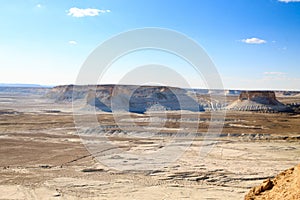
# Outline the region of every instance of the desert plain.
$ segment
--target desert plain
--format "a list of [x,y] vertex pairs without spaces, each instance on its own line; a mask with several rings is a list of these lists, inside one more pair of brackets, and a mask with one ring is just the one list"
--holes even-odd
[[[0,199],[121,199],[205,199],[209,200],[218,199],[243,199],[251,188],[262,183],[264,179],[272,178],[282,171],[300,163],[300,114],[287,112],[270,113],[246,111],[222,110],[199,112],[160,111],[149,113],[123,113],[119,116],[121,120],[117,123],[113,113],[97,111],[95,115],[101,129],[101,137],[92,134],[83,136],[78,129],[74,115],[74,105],[68,102],[58,102],[46,97],[44,92],[39,93],[6,91],[0,93]],[[157,152],[167,146],[173,146],[183,152],[169,163],[168,156],[162,157],[157,166],[148,165],[145,160],[140,160],[139,156],[145,152],[149,154]],[[122,127],[126,127],[135,132],[135,127],[126,125],[133,123],[138,127],[147,127],[150,133],[158,127],[160,131],[148,137],[123,132]],[[198,127],[193,137],[187,139],[183,133],[173,141],[175,132],[182,126],[187,127],[196,123]],[[136,158],[116,156],[114,150],[103,148],[103,138],[120,151],[129,152]],[[206,134],[210,124],[219,121],[217,117],[223,118],[221,132],[211,136]],[[278,96],[279,101],[287,104],[300,102],[300,95],[286,96]],[[229,95],[227,99],[228,103],[235,101],[238,97]],[[93,148],[88,141],[92,141],[95,146],[101,145],[98,150],[93,152]],[[164,120],[163,128],[160,123],[152,123],[151,119],[155,119],[159,122]],[[183,116],[186,120],[179,125],[178,118]],[[212,111],[216,119],[212,120]],[[184,145],[188,139],[189,145]]]

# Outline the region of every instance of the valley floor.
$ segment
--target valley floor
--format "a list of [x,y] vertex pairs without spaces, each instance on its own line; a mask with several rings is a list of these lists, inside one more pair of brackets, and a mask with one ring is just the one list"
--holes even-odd
[[[299,124],[300,116],[298,115],[231,112],[226,114],[222,133],[212,138],[207,138],[203,135],[199,134],[194,138],[188,148],[183,150],[183,154],[175,160],[156,169],[151,168],[122,170],[117,166],[113,167],[105,165],[98,154],[90,154],[93,152],[86,142],[79,137],[76,131],[72,112],[72,105],[54,104],[46,100],[35,97],[24,97],[1,95],[0,101],[0,199],[146,199],[242,199],[252,186],[258,185],[266,178],[273,177],[280,172],[295,165],[300,162]],[[109,142],[128,152],[154,152],[164,148],[172,139],[172,134],[155,135],[151,137],[136,137],[136,135],[124,134],[115,129],[115,122],[111,114],[99,113],[97,116],[99,121],[103,122],[111,134],[104,135]],[[121,162],[140,164],[138,156],[134,162],[132,158],[111,156],[106,158],[117,164]],[[203,133],[208,127],[207,120],[212,114],[203,112],[198,132]],[[134,115],[137,125],[148,126],[148,115]],[[183,136],[171,145],[180,147],[186,140]],[[166,128],[171,133],[178,125],[169,123]],[[171,118],[176,118],[178,114],[170,113]],[[96,145],[99,138],[95,137],[93,141]],[[188,113],[193,120],[195,113]],[[204,155],[200,153],[207,149]],[[129,121],[123,120],[124,125]]]

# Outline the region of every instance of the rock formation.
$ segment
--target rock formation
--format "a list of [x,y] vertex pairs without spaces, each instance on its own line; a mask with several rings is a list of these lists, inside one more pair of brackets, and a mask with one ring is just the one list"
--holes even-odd
[[54,99],[58,102],[68,102],[80,100],[86,101],[86,106],[92,106],[99,110],[107,112],[118,111],[126,111],[139,113],[143,113],[149,110],[154,111],[158,109],[167,110],[177,110],[200,111],[204,111],[203,107],[194,98],[189,91],[180,88],[161,86],[144,86],[122,85],[113,85],[81,86],[68,85],[64,86],[59,86],[55,87],[48,93],[47,97]]
[[268,179],[266,180],[259,186],[252,188],[249,192],[245,197],[245,200],[296,200],[300,199],[300,163],[299,165],[290,169],[286,170],[285,171],[281,173],[273,179]]
[[[70,102],[80,100],[84,100],[87,106],[91,106],[100,111],[110,112],[120,110],[141,113],[151,110],[152,111],[164,109],[165,110],[184,110],[195,111],[214,110],[224,110],[246,111],[269,112],[294,112],[299,108],[295,105],[285,105],[277,100],[275,95],[276,93],[272,91],[260,91],[218,90],[196,89],[183,89],[174,87],[160,86],[145,86],[123,85],[94,85],[84,86],[65,85],[54,87],[47,95],[46,97],[54,99],[58,102]],[[237,100],[228,105],[228,101],[223,97],[224,93],[232,97],[239,95]],[[214,92],[213,96],[209,95]]]
[[270,112],[279,112],[290,111],[289,107],[283,104],[276,99],[275,92],[271,91],[244,91],[240,93],[238,100],[237,100],[225,108],[229,110],[246,111],[251,111]]

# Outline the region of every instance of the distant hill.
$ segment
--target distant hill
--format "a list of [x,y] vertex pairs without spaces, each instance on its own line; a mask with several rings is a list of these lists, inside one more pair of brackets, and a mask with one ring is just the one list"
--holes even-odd
[[34,88],[50,88],[54,86],[44,85],[34,84],[30,84],[14,83],[0,83],[0,87],[19,87]]
[[52,88],[51,86],[46,86],[35,84],[8,84],[0,83],[0,94],[11,94],[26,95],[30,94],[39,95],[44,95],[49,92]]
[[[159,105],[163,106],[165,110],[179,110],[179,109],[192,111],[217,110],[253,111],[264,112],[292,112],[291,107],[280,102],[276,98],[276,94],[278,94],[282,97],[292,97],[300,93],[296,91],[257,91],[225,90],[215,89],[211,90],[207,89],[186,89],[174,87],[162,86],[151,86],[117,85],[110,84],[106,85],[64,85],[53,87],[45,96],[58,102],[71,102],[74,100],[82,100],[86,102],[87,109],[91,107],[107,112],[111,112],[113,110],[125,110],[133,112],[143,113],[147,111],[161,109]],[[228,102],[224,95],[228,96],[230,100]],[[298,104],[294,104],[293,107],[298,108]],[[177,98],[181,98],[179,103]],[[233,101],[235,97],[237,100]]]

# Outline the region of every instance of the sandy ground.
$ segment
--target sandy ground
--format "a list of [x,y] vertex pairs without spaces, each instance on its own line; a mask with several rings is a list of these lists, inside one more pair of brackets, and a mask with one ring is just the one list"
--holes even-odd
[[[192,140],[191,146],[183,151],[182,155],[171,162],[167,162],[169,157],[163,157],[166,162],[157,169],[146,167],[142,170],[131,168],[125,170],[119,169],[121,164],[142,163],[139,156],[135,159],[128,157],[117,157],[114,152],[109,152],[105,155],[91,154],[93,151],[87,142],[79,137],[75,129],[71,104],[53,104],[47,100],[38,97],[10,96],[6,94],[0,96],[0,199],[146,199],[242,199],[251,187],[258,185],[266,178],[271,178],[280,172],[295,165],[300,162],[299,124],[300,116],[296,115],[249,113],[227,113],[224,128],[222,134],[214,138],[205,138],[201,134]],[[109,142],[123,150],[137,155],[147,152],[158,152],[166,147],[172,138],[169,134],[149,137],[138,137],[124,134],[115,128],[111,114],[97,114],[99,122],[106,124],[109,134],[105,133],[105,137]],[[198,133],[204,132],[207,128],[207,120],[210,114],[203,114]],[[146,125],[148,115],[135,115],[134,119],[138,125]],[[171,144],[179,148],[186,141],[184,137]],[[178,126],[172,123],[167,125],[166,130],[170,132],[174,131]],[[91,136],[93,143],[103,142],[102,138]],[[109,166],[102,159],[106,159],[116,167]],[[198,153],[208,149],[208,153],[202,154]],[[195,114],[190,114],[192,120]],[[173,117],[178,114],[170,113]]]

